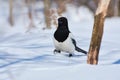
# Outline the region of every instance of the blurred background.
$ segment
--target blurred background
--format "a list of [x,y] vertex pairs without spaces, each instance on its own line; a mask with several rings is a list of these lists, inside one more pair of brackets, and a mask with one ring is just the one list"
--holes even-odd
[[[21,30],[25,30],[21,28],[25,28],[26,29],[25,32],[29,32],[32,29],[36,28],[38,24],[42,24],[39,26],[42,26],[42,29],[50,29],[54,24],[54,27],[57,27],[57,18],[60,16],[65,16],[63,15],[67,12],[73,19],[73,20],[77,20],[77,21],[84,17],[88,18],[89,12],[91,16],[93,16],[95,12],[98,5],[99,0],[0,0],[0,32],[1,34],[5,32],[6,29],[10,29],[10,27],[23,26],[20,28],[20,27],[17,29]],[[120,16],[120,0],[111,0],[108,11],[108,13],[107,17],[111,17]],[[85,11],[84,12],[84,13],[81,12]],[[75,16],[72,15],[74,14]]]
[[[54,32],[57,27],[57,20],[60,16],[64,16],[68,18],[70,31],[75,35],[75,38],[77,42],[80,47],[88,51],[94,22],[94,15],[98,5],[99,0],[0,0],[0,80],[20,80],[19,77],[21,76],[25,77],[25,80],[26,80],[26,76],[24,72],[28,72],[27,69],[35,68],[36,70],[34,71],[41,70],[47,68],[48,71],[51,71],[51,68],[55,68],[54,66],[67,66],[79,64],[86,64],[86,56],[82,56],[80,52],[80,56],[80,57],[75,56],[74,58],[70,59],[57,55],[59,56],[54,56],[53,53],[54,48],[53,41],[52,37]],[[115,69],[119,71],[120,55],[119,57],[120,49],[119,47],[120,43],[120,38],[119,36],[120,30],[118,26],[120,26],[120,0],[111,0],[108,11],[107,18],[108,18],[105,22],[105,28],[102,46],[101,48],[100,59],[101,60],[100,64],[108,64],[107,66],[112,64],[116,64],[119,66],[115,68],[115,67],[107,69],[108,72]],[[33,76],[35,72],[31,72],[29,78]],[[95,74],[93,68],[93,72],[91,75]],[[38,71],[42,74],[43,77],[43,75],[42,71]],[[102,74],[98,72],[97,72],[100,76]],[[80,72],[83,76],[83,72],[80,71]],[[54,76],[51,72],[49,73],[53,76]],[[102,68],[101,67],[100,71],[104,69]],[[116,77],[116,74],[112,75]],[[48,79],[49,77],[44,76]],[[71,66],[70,70],[70,72],[72,68]],[[40,76],[41,75],[37,73],[37,75],[39,75]],[[116,78],[120,79],[117,76]],[[86,72],[86,68],[85,66],[85,70]],[[85,76],[86,78],[86,74],[85,72]],[[43,79],[39,78],[42,80],[45,80]],[[22,77],[21,80],[23,80]]]

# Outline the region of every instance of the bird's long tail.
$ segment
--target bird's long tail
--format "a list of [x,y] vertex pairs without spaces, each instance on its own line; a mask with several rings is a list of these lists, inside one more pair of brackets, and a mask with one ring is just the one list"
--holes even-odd
[[85,54],[87,54],[87,51],[84,50],[76,46],[76,51],[81,52]]

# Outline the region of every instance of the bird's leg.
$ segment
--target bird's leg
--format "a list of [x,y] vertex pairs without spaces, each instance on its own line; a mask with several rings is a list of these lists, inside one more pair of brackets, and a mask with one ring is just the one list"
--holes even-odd
[[60,50],[56,50],[55,48],[54,53],[54,54],[58,53],[62,53],[61,52]]
[[69,57],[72,57],[74,55],[70,53],[69,52]]

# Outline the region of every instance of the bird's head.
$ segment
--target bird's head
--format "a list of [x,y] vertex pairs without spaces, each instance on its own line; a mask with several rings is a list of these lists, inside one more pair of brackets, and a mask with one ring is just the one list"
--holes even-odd
[[58,19],[58,27],[67,28],[68,28],[68,22],[66,17],[61,17],[59,18]]

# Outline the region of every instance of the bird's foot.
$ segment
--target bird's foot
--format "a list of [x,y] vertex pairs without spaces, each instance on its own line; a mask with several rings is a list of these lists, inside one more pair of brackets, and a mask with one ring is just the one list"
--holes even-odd
[[54,54],[58,53],[62,53],[61,52],[60,50],[56,50],[55,48],[54,53]]
[[74,54],[69,54],[69,57],[72,57],[73,55]]

